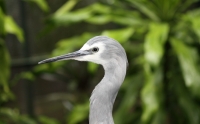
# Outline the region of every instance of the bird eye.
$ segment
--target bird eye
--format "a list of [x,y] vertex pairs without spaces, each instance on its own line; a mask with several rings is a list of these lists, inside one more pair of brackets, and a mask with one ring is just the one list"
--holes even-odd
[[94,52],[98,52],[99,50],[99,48],[97,47],[95,47],[91,50]]

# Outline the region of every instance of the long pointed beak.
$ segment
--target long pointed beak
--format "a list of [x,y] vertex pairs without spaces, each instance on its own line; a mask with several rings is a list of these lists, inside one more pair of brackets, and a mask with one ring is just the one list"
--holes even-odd
[[92,52],[88,51],[84,50],[86,51],[80,50],[78,51],[77,51],[63,55],[54,57],[52,58],[46,59],[42,61],[41,60],[38,64],[48,63],[58,61],[65,60],[76,59],[83,56],[91,54],[91,53]]

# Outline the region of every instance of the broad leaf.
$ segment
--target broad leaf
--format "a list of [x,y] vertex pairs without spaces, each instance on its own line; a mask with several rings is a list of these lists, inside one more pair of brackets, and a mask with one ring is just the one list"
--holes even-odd
[[0,41],[0,59],[1,57],[0,62],[0,85],[2,89],[0,92],[1,93],[0,98],[0,103],[3,102],[7,101],[8,99],[12,97],[12,95],[9,88],[8,81],[10,74],[10,58],[8,52],[6,48],[3,40],[1,38]]
[[162,74],[161,70],[157,69],[154,73],[152,73],[147,63],[148,68],[147,66],[145,69],[146,73],[145,75],[146,80],[144,86],[142,90],[142,94],[141,94],[143,105],[143,111],[141,119],[142,119],[142,122],[147,123],[156,113],[157,112],[159,111],[161,102],[162,94],[161,89],[162,85],[162,81],[161,80]]
[[174,84],[176,85],[173,85],[177,88],[175,88],[176,90],[176,92],[179,104],[183,109],[186,114],[188,121],[189,119],[190,124],[199,124],[200,122],[200,118],[198,117],[200,114],[200,110],[198,102],[193,100],[193,98],[191,96],[190,92],[188,92],[188,91],[185,87],[184,83],[180,83],[179,81],[180,79],[175,82],[179,82]]
[[61,16],[65,14],[66,13],[67,13],[77,4],[78,0],[70,0],[68,1],[61,7],[55,12],[55,16]]
[[123,29],[109,30],[104,31],[103,30],[102,35],[110,37],[116,40],[121,43],[125,42],[133,35],[134,31],[134,29],[132,28],[125,28]]
[[[115,112],[114,115],[114,119],[116,124],[120,124],[124,123],[126,124],[131,123],[134,118],[138,118],[137,117],[136,111],[134,111],[134,106],[136,103],[137,99],[139,95],[139,91],[138,90],[143,84],[143,76],[142,72],[140,73],[139,73],[135,76],[131,77],[127,77],[119,90],[124,92],[123,96],[120,101],[121,101],[120,105],[119,106]],[[128,116],[131,115],[132,113],[132,116]],[[125,118],[127,119],[124,119]]]
[[171,39],[171,43],[173,47],[173,48],[177,55],[181,66],[182,71],[186,86],[191,90],[193,94],[199,96],[200,98],[200,91],[199,93],[200,86],[200,82],[199,84],[200,78],[200,72],[197,63],[199,58],[199,54],[198,56],[196,49],[193,48],[186,45],[181,41],[177,39],[173,38]]
[[19,41],[22,41],[20,42],[24,41],[23,31],[22,30],[15,22],[12,18],[11,16],[5,16],[5,21],[4,19],[5,23],[4,21],[5,27],[5,29],[7,33],[10,33],[16,35]]
[[98,64],[97,64],[90,62],[88,64],[88,70],[92,73],[96,72],[96,71],[98,68]]
[[89,109],[89,102],[85,102],[85,103],[80,105],[80,104],[75,106],[70,114],[68,123],[71,124],[76,124],[84,120],[88,117]]
[[162,57],[164,52],[164,48],[163,48],[168,36],[169,28],[169,26],[167,24],[163,23],[164,24],[160,23],[150,23],[149,27],[149,31],[145,37],[144,50],[145,48],[145,58],[148,63],[153,66],[158,66]]
[[30,2],[35,2],[43,11],[48,12],[49,11],[49,7],[46,1],[47,0],[24,0]]
[[4,14],[0,6],[0,35],[5,35],[6,31],[5,33],[4,20]]
[[198,37],[198,41],[200,44],[200,9],[196,9],[198,10],[193,10],[188,12],[188,13],[183,16],[183,19],[189,22],[190,22],[192,27],[191,27]]
[[1,57],[0,62],[0,71],[1,69],[0,74],[0,80],[1,80],[0,84],[4,84],[7,83],[8,79],[10,75],[10,69],[9,71],[10,65],[10,58],[8,52],[6,48],[3,40],[1,38],[0,40],[0,59]]
[[137,0],[126,0],[128,1],[133,4],[130,4],[135,7],[151,19],[155,21],[159,21],[159,18],[156,14],[152,9],[150,6],[151,3],[152,5],[152,3],[148,1],[144,1],[144,0],[143,1]]

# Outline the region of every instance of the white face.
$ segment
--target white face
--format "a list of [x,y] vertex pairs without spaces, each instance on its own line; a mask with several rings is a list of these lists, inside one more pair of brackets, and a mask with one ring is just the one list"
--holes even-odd
[[93,54],[80,57],[81,58],[75,58],[75,60],[84,61],[88,61],[93,62],[98,64],[102,64],[106,62],[101,58],[101,55],[105,49],[105,47],[103,43],[97,42],[99,43],[94,43],[94,44],[90,46],[87,44],[86,44],[79,50],[89,50],[93,48],[98,48],[99,49],[98,52],[94,52]]

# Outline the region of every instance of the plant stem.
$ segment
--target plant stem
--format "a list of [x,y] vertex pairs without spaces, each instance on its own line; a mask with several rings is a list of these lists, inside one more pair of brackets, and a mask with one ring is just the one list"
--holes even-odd
[[170,93],[169,84],[170,82],[168,74],[169,74],[170,70],[170,57],[169,53],[170,49],[170,45],[169,41],[167,41],[164,47],[165,50],[163,58],[164,58],[163,61],[164,59],[163,64],[163,86],[164,102],[164,109],[166,113],[166,124],[171,124],[172,119],[170,113]]

